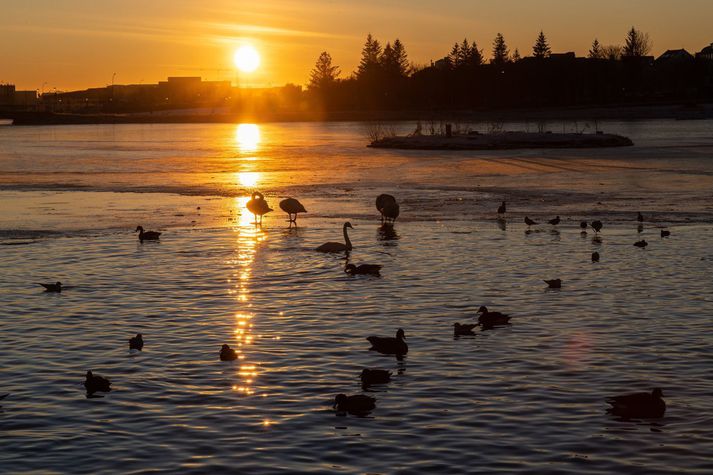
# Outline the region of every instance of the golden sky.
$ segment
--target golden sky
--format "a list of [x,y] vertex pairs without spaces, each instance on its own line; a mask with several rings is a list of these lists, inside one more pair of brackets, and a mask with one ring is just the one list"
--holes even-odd
[[[355,69],[366,33],[370,32],[383,42],[399,37],[405,44],[411,60],[422,64],[445,56],[453,43],[467,37],[475,40],[488,56],[494,34],[502,31],[511,50],[518,48],[523,56],[529,53],[540,28],[545,31],[554,52],[573,51],[584,56],[595,36],[604,44],[622,43],[627,30],[633,25],[651,35],[656,55],[668,49],[685,48],[694,53],[713,41],[713,0],[414,0],[406,1],[384,0],[73,0],[0,0],[0,82],[14,83],[21,89],[67,90],[111,84],[113,73],[117,84],[154,83],[168,76],[194,75],[210,79],[229,79],[250,86],[277,86],[287,83],[304,84],[319,53],[327,49],[346,76]],[[245,42],[256,46],[263,60],[258,71],[237,77],[232,59],[234,50]]]

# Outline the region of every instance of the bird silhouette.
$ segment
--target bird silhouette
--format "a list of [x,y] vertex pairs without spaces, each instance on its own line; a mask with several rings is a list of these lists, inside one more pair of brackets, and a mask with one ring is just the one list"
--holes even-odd
[[333,407],[337,410],[338,413],[348,413],[354,415],[365,415],[375,409],[375,405],[376,399],[372,397],[364,395],[354,395],[348,396],[344,394],[338,394],[335,398]]
[[388,337],[370,336],[366,338],[373,346],[368,350],[372,351],[376,351],[383,354],[387,354],[404,355],[408,353],[408,346],[405,341],[405,333],[403,329],[399,328],[396,333],[396,337]]
[[329,253],[334,253],[338,252],[351,251],[353,248],[347,232],[347,228],[353,228],[350,222],[345,222],[343,225],[343,234],[345,243],[333,242],[328,242],[323,244],[316,248],[316,251],[320,252]]
[[483,329],[487,329],[499,325],[508,325],[511,318],[508,314],[504,314],[500,312],[490,312],[486,306],[480,306],[476,313],[480,313],[478,320],[478,324],[482,326]]
[[562,281],[558,278],[559,279],[545,280],[543,282],[547,283],[549,288],[554,289],[560,289],[562,285]]
[[639,418],[660,418],[664,416],[666,409],[666,404],[663,398],[663,394],[661,388],[654,388],[651,393],[643,392],[611,397],[606,399],[606,402],[612,406],[608,410],[609,413],[626,419]]
[[234,349],[231,349],[228,344],[223,344],[221,348],[219,356],[221,361],[232,361],[236,360],[238,356]]
[[[288,214],[288,218],[290,223],[294,223],[296,226],[297,213],[305,213],[307,212],[303,205],[296,199],[290,197],[280,201],[279,205],[282,210]],[[294,218],[291,217],[294,213]]]
[[592,253],[591,258],[592,262],[599,262],[600,260],[600,254],[596,251]]
[[641,223],[642,221],[643,223],[644,219],[643,215],[639,212],[637,214],[637,221]]
[[555,216],[557,217],[548,221],[549,223],[550,224],[554,226],[558,225],[560,222],[561,221],[559,216]]
[[366,388],[371,385],[381,384],[385,384],[390,382],[392,373],[390,371],[379,369],[374,369],[364,368],[360,376],[362,382],[362,386]]
[[[269,206],[265,200],[263,195],[260,192],[254,191],[251,198],[246,204],[246,208],[255,216],[255,223],[261,225],[262,225],[262,219],[264,215],[272,211],[274,211]],[[259,215],[259,221],[257,220]]]
[[358,265],[350,264],[345,265],[345,272],[350,275],[370,275],[379,276],[380,274],[381,265],[371,264],[362,264]]
[[141,243],[146,240],[155,241],[160,239],[161,232],[151,231],[144,231],[143,227],[139,225],[134,232],[139,232],[138,238]]
[[527,216],[525,216],[524,220],[525,224],[529,227],[533,225],[537,225],[539,223],[531,219]]
[[585,221],[581,221],[580,223],[580,227],[582,231],[581,232],[582,234],[586,234],[586,230],[588,226],[588,223]]
[[642,240],[635,242],[633,245],[640,248],[644,248],[649,245],[648,244],[646,241],[647,240]]
[[84,386],[86,390],[88,396],[90,396],[97,392],[111,392],[111,383],[108,379],[98,375],[94,375],[91,371],[87,371]]
[[479,325],[475,324],[467,324],[453,323],[454,336],[465,336],[474,335],[472,330]]
[[506,213],[506,203],[504,200],[500,206],[499,206],[497,211],[498,215],[501,215]]
[[136,334],[136,336],[129,339],[129,349],[131,350],[135,350],[142,351],[144,344],[143,337],[142,339],[142,334],[138,333],[140,334]]
[[667,237],[671,235],[671,232],[667,230],[661,230],[660,233],[660,235],[662,238]]
[[62,290],[62,283],[58,281],[54,284],[50,283],[36,283],[41,286],[44,287],[46,292],[61,292]]
[[380,194],[376,199],[375,206],[380,213],[382,222],[394,222],[400,213],[400,207],[394,196],[387,194]]
[[597,234],[603,227],[603,225],[601,221],[597,220],[593,221],[592,220],[591,226]]

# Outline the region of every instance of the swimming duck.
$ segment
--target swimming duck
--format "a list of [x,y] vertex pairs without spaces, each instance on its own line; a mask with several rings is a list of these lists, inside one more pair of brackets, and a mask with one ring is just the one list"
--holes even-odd
[[612,406],[607,412],[626,419],[633,418],[659,418],[663,417],[666,409],[665,401],[662,399],[663,395],[661,388],[654,388],[651,393],[643,392],[607,398],[606,402]]
[[[279,205],[282,210],[288,214],[289,222],[296,225],[297,213],[305,213],[307,212],[303,205],[296,199],[290,197],[280,201]],[[294,213],[294,218],[291,217]]]
[[591,226],[593,230],[597,233],[602,229],[603,225],[601,221],[597,220],[593,221],[592,220]]
[[350,222],[345,222],[343,226],[343,234],[345,243],[333,242],[328,242],[321,245],[315,250],[319,252],[330,253],[338,252],[351,251],[353,247],[351,242],[348,236],[347,228],[353,228]]
[[667,230],[661,230],[660,233],[660,235],[662,238],[667,237],[671,235],[671,232]]
[[592,253],[591,258],[592,262],[598,262],[600,261],[600,257],[599,253],[595,251],[595,252]]
[[648,244],[645,239],[634,243],[633,245],[640,248],[644,248],[649,245]]
[[143,342],[142,334],[138,333],[140,334],[136,334],[136,336],[129,339],[129,349],[132,350],[136,350],[141,351],[144,345],[144,340]]
[[497,211],[498,215],[501,215],[506,213],[506,203],[504,200],[500,206],[499,206]]
[[51,283],[47,284],[43,283],[38,283],[36,284],[43,286],[46,290],[44,291],[49,292],[61,292],[62,290],[62,283],[58,281],[57,282],[53,284]]
[[233,361],[237,359],[237,353],[226,344],[223,344],[220,351],[220,360],[223,361]]
[[84,386],[88,395],[92,395],[96,392],[111,392],[111,383],[108,379],[98,375],[93,375],[92,371],[87,371]]
[[380,194],[376,199],[376,208],[380,213],[382,222],[391,222],[393,223],[400,213],[400,208],[394,196],[387,194]]
[[554,279],[550,280],[544,280],[545,283],[547,283],[549,288],[554,289],[560,289],[562,285],[562,283],[561,279]]
[[476,324],[466,324],[454,323],[453,327],[454,329],[454,336],[465,336],[474,334],[472,330],[478,325]]
[[643,223],[644,219],[643,215],[639,212],[637,214],[637,221],[641,223],[642,221]]
[[554,226],[558,225],[560,222],[561,221],[559,216],[556,216],[556,218],[549,220],[548,223]]
[[387,354],[404,355],[408,353],[408,346],[405,341],[405,334],[403,329],[399,328],[396,333],[396,337],[386,337],[370,336],[366,338],[372,345],[369,351],[376,351],[383,354]]
[[382,267],[381,265],[369,264],[362,264],[358,265],[350,264],[345,265],[345,272],[350,275],[371,275],[380,276],[380,270]]
[[[265,200],[263,195],[260,192],[254,191],[251,198],[246,204],[246,208],[255,216],[255,220],[256,224],[262,224],[262,216],[272,211],[273,211],[269,206]],[[259,221],[257,220],[259,215]]]
[[491,328],[497,325],[504,325],[509,324],[510,316],[506,314],[499,312],[490,312],[486,306],[481,306],[476,313],[480,313],[478,320],[478,324],[485,328]]
[[360,376],[362,383],[362,387],[367,387],[371,385],[380,384],[385,384],[390,382],[392,373],[390,371],[379,369],[372,369],[364,368]]
[[539,223],[531,219],[527,216],[525,216],[524,221],[527,226],[537,225]]
[[582,232],[586,232],[587,226],[588,228],[588,223],[585,221],[581,221],[580,223],[580,227],[582,230]]
[[375,398],[364,395],[354,395],[348,396],[344,394],[338,394],[335,398],[333,408],[334,406],[339,413],[347,413],[355,415],[364,415],[375,409]]
[[144,231],[143,227],[139,225],[134,232],[139,232],[138,239],[142,242],[145,240],[159,240],[159,238],[162,233],[153,231]]

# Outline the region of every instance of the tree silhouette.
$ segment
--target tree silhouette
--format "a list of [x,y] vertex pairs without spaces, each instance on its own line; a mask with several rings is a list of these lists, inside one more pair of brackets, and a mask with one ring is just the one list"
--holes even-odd
[[597,38],[595,38],[592,44],[591,48],[588,53],[588,57],[591,58],[596,59],[600,59],[604,57],[602,49],[602,47],[599,42]]
[[[474,40],[470,45],[470,47],[467,52],[464,56],[464,61],[466,65],[471,66],[480,66],[483,62],[482,51],[478,49],[477,45]],[[466,43],[468,41],[464,39],[464,46]]]
[[340,73],[339,67],[332,65],[332,60],[331,56],[328,52],[324,51],[320,55],[316,62],[315,66],[310,74],[309,88],[318,90],[327,88],[335,83]]
[[613,61],[617,61],[621,59],[623,52],[622,46],[618,45],[610,45],[601,47],[602,54],[602,58],[607,59]]
[[623,57],[642,57],[647,55],[651,49],[651,41],[648,34],[636,29],[633,26],[627,35],[622,53]]
[[517,62],[521,60],[521,56],[518,49],[516,48],[512,56],[512,62]]
[[542,30],[538,36],[536,42],[533,47],[533,57],[542,59],[551,56],[551,49]]
[[407,76],[409,73],[411,68],[410,67],[405,47],[401,41],[397,38],[394,42],[393,47],[393,60],[397,70],[400,76]]
[[509,61],[509,51],[506,44],[503,36],[501,33],[497,33],[495,40],[494,38],[491,63],[501,65]]
[[380,43],[369,32],[362,51],[362,56],[356,74],[357,78],[362,78],[367,75],[369,75],[378,70],[381,62],[382,50]]
[[450,67],[454,68],[458,68],[460,65],[461,56],[459,43],[456,42],[452,48],[450,52],[447,57]]

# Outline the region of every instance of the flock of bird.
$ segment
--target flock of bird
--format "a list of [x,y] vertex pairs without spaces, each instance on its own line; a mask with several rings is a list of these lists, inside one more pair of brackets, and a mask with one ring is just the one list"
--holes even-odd
[[[666,407],[661,389],[656,388],[649,392],[637,393],[607,398],[606,402],[611,405],[607,412],[625,419],[663,417]],[[477,323],[453,323],[454,337],[472,335],[476,327],[487,330],[498,326],[510,324],[511,316],[481,306],[476,313]],[[362,394],[348,395],[338,394],[334,400],[334,407],[338,414],[366,415],[376,407],[376,398]],[[408,351],[404,329],[398,328],[395,337],[367,336],[371,351],[394,356],[401,361]],[[376,199],[376,207],[380,214],[382,223],[392,226],[400,213],[400,208],[395,196],[381,193]],[[367,390],[370,386],[390,383],[392,372],[382,369],[364,368],[360,375],[363,390]],[[353,248],[347,230],[354,227],[346,221],[342,226],[344,242],[327,242],[316,248],[316,252],[333,253],[350,252]],[[111,392],[111,381],[88,370],[84,384],[88,397],[95,397],[96,392]],[[245,207],[255,216],[255,225],[261,225],[263,216],[272,210],[261,193],[255,191]],[[307,212],[304,206],[295,198],[286,198],[279,203],[280,208],[288,214],[290,225],[296,224],[298,214]],[[350,275],[366,275],[379,276],[382,266],[373,264],[347,264],[344,271]],[[141,225],[136,228],[140,242],[160,240],[161,232],[145,231]],[[223,343],[219,355],[220,361],[235,361],[239,355],[228,345]],[[142,351],[144,344],[142,335],[138,334],[129,340],[129,352],[134,353]],[[589,223],[582,221],[580,227],[584,235],[589,225],[598,234],[603,228],[602,221],[596,220]],[[55,283],[40,283],[48,292],[61,292],[65,288],[59,281]],[[549,288],[560,289],[562,285],[561,278],[545,280]],[[499,220],[503,220],[508,208],[504,200],[497,210]],[[562,219],[558,216],[548,221],[551,226],[558,226]],[[529,228],[539,223],[525,216],[524,221]],[[645,218],[638,212],[639,233]],[[648,245],[644,239],[633,244],[642,248]],[[592,262],[599,262],[599,253],[593,252]],[[661,230],[661,237],[670,237],[670,231]],[[6,395],[0,396],[0,400],[5,399]]]

